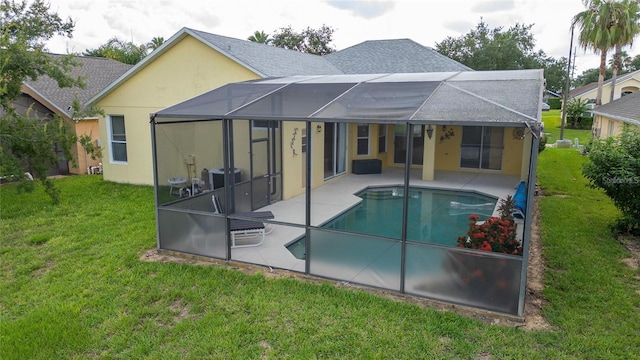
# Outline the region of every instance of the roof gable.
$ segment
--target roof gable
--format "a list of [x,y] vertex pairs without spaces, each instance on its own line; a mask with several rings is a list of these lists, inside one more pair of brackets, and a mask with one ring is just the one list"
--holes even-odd
[[263,77],[268,77],[302,75],[331,75],[343,73],[339,69],[319,56],[315,55],[254,42],[188,29],[190,33],[213,48],[247,67],[252,69],[259,75]]
[[393,39],[389,40],[370,40],[324,56],[328,60],[345,73],[350,74],[402,73],[435,72],[468,71],[472,69],[439,53],[432,48],[421,45],[410,39]]
[[320,56],[275,47],[267,45],[199,31],[184,27],[154,51],[102,91],[87,101],[93,103],[104,97],[156,59],[172,48],[187,36],[191,36],[206,45],[233,60],[261,77],[284,76],[311,74],[331,75],[343,73]]

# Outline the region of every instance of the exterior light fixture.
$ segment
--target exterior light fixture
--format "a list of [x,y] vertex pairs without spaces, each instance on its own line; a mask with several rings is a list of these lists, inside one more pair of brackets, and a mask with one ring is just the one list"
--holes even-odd
[[426,134],[427,133],[429,139],[431,139],[433,134],[434,128],[430,125],[429,124],[426,130]]

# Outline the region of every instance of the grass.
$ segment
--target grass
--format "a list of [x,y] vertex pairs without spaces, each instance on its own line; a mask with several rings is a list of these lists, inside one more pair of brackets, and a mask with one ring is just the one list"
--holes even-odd
[[[547,144],[551,144],[560,139],[561,110],[552,110],[548,111],[542,112],[542,121],[545,126],[544,130],[547,135]],[[572,141],[573,143],[575,138],[578,138],[579,144],[587,145],[591,138],[591,134],[589,130],[568,129],[565,127],[563,135],[563,139]]]
[[139,261],[142,252],[155,246],[155,222],[152,187],[109,183],[96,176],[75,176],[54,180],[62,192],[62,204],[53,207],[40,186],[35,193],[18,194],[14,185],[0,186],[0,358],[5,359],[72,359],[321,358],[558,359],[637,359],[640,352],[640,272],[629,269],[620,260],[630,255],[607,231],[618,213],[604,194],[587,186],[579,171],[584,158],[573,149],[548,149],[540,153],[539,182],[545,195],[540,198],[542,240],[547,263],[544,313],[555,330],[531,331],[487,324],[458,315],[378,297],[368,292],[338,288],[330,283],[316,284],[290,279],[275,279],[218,267]]

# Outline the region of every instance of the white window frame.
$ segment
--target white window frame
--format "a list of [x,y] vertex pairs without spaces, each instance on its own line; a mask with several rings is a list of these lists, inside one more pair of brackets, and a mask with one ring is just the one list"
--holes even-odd
[[[359,156],[366,156],[370,155],[371,151],[370,150],[371,144],[370,140],[371,128],[370,124],[357,124],[356,127],[356,155]],[[359,144],[361,140],[366,140],[367,144],[367,149],[366,153],[359,153],[360,148]],[[359,130],[360,126],[366,126],[367,128],[367,133],[366,137],[364,136],[359,136]]]
[[[113,114],[111,115],[107,115],[107,133],[109,148],[109,159],[111,163],[118,164],[128,164],[128,153],[126,143],[127,145],[126,135],[126,131],[125,116],[123,115]],[[125,128],[125,132],[124,134],[125,140],[114,140],[113,135],[114,135],[112,130],[113,126],[112,122],[114,117],[121,117],[123,122],[123,127]],[[114,149],[113,143],[124,144],[125,146],[125,154],[127,158],[125,161],[121,160],[115,160],[113,151]]]

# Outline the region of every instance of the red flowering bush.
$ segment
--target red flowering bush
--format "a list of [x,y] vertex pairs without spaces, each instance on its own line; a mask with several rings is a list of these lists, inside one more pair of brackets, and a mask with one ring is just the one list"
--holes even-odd
[[470,215],[469,220],[469,228],[467,235],[457,238],[458,247],[475,249],[517,255],[522,255],[523,250],[521,242],[516,237],[516,229],[515,222],[508,208],[512,206],[512,200],[509,196],[506,200],[502,200],[499,210],[501,217],[490,217],[485,222],[478,224],[479,217],[474,214]]

